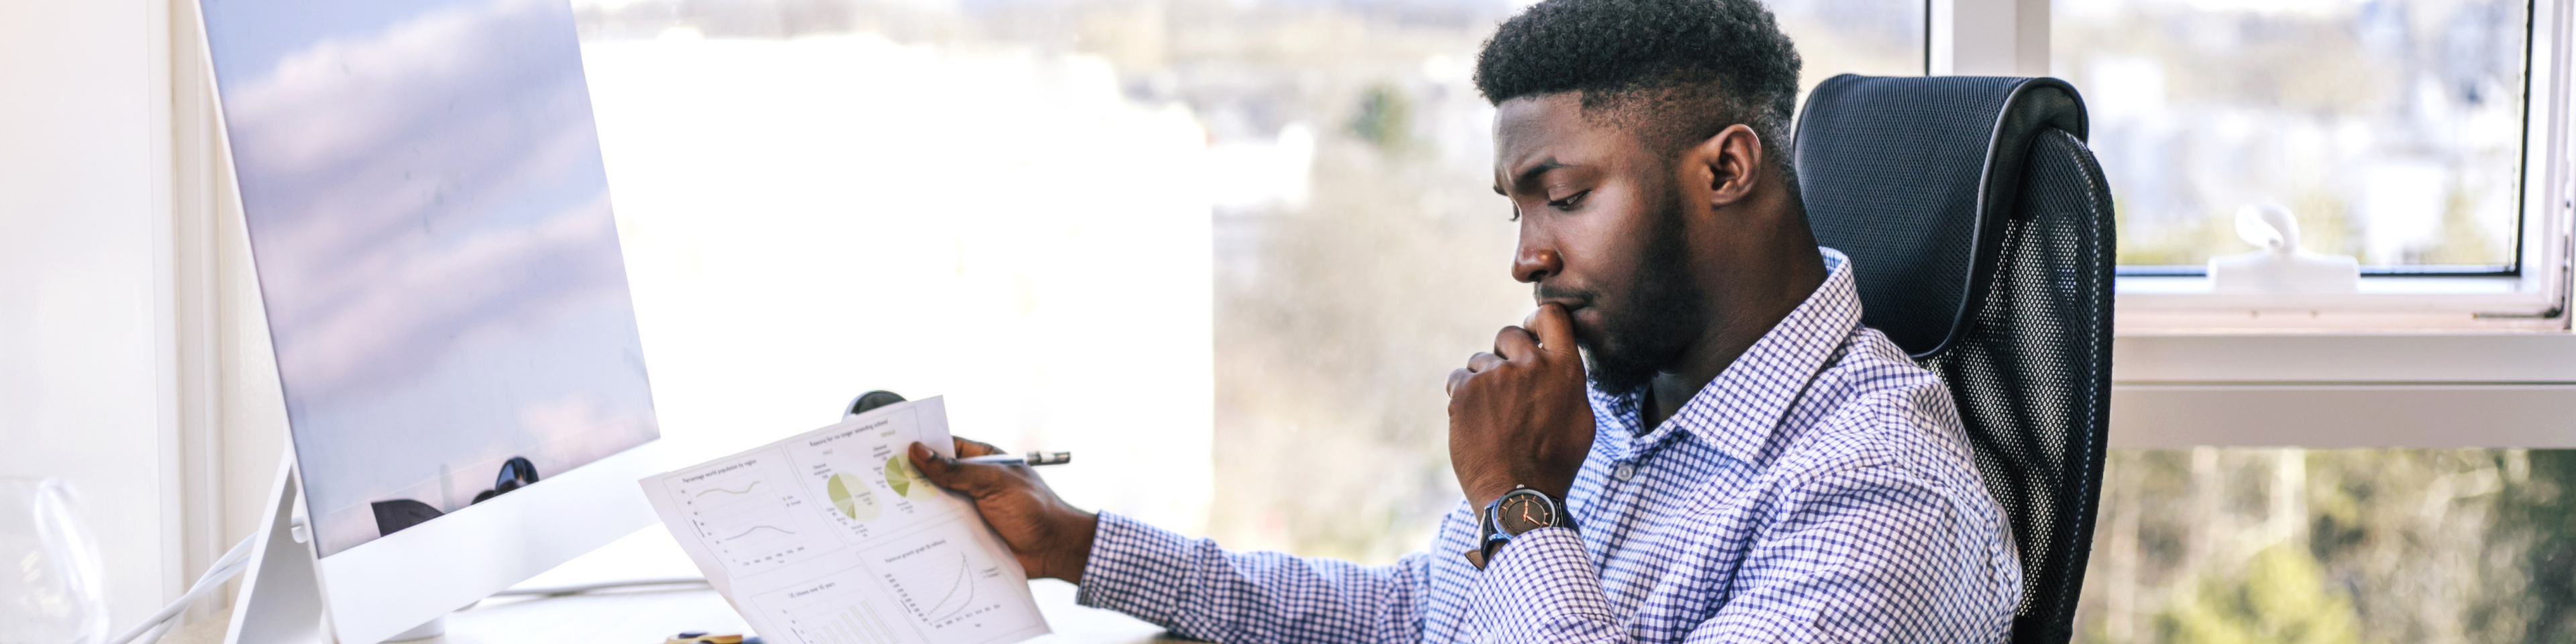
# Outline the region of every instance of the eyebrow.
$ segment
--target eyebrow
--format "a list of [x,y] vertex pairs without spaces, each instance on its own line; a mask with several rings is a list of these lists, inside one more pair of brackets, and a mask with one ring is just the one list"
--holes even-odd
[[[1524,169],[1514,176],[1510,185],[1517,187],[1525,186],[1537,180],[1540,175],[1553,170],[1571,167],[1551,157]],[[1503,187],[1498,185],[1496,189],[1498,194],[1503,193]]]

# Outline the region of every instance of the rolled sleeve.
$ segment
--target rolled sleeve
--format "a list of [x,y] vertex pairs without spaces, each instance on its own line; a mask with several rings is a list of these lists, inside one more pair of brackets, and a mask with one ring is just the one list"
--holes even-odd
[[1566,528],[1543,528],[1516,537],[1497,552],[1496,560],[1485,570],[1472,605],[1473,620],[1486,626],[1496,642],[1528,642],[1613,641],[1620,639],[1616,612],[1603,592],[1599,574],[1576,531]]
[[1117,611],[1168,627],[1178,614],[1193,571],[1185,558],[1193,540],[1111,513],[1103,512],[1099,517],[1093,548],[1085,565],[1076,600],[1081,605]]
[[1327,559],[1301,558],[1274,552],[1227,552],[1208,539],[1191,539],[1109,513],[1103,513],[1077,599],[1083,605],[1114,610],[1154,623],[1185,637],[1239,644],[1293,644],[1333,642],[1416,642],[1422,639],[1424,602],[1427,595],[1427,558],[1418,553],[1389,566],[1364,566]]

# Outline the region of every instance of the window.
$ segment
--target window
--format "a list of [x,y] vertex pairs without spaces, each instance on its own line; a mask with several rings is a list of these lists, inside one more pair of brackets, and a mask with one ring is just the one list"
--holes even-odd
[[2297,213],[2307,249],[2357,257],[2369,273],[2511,275],[2518,270],[2529,12],[2525,0],[2266,0],[2060,0],[2053,5],[2052,71],[2085,90],[2093,122],[2091,142],[2120,203],[2120,262],[2126,274],[2199,273],[2210,256],[2255,250],[2238,236],[2233,214],[2243,203],[2276,202]]
[[[2568,446],[2551,431],[2569,377],[2562,333],[2471,335],[2492,330],[2563,331],[2564,181],[2555,165],[2559,102],[2553,70],[2562,36],[2552,2],[2064,0],[2052,3],[2052,71],[2084,90],[2092,116],[2092,141],[2120,210],[2121,391],[2130,418],[2151,414],[2156,421],[2114,425],[2114,444],[2158,447],[2204,441],[2218,446],[2112,451],[2075,639],[2103,643],[2229,641],[2564,641],[2576,628],[2562,574],[2569,552],[2568,449],[2450,449],[2478,445]],[[2210,256],[2253,251],[2235,231],[2235,209],[2253,202],[2273,202],[2296,212],[2307,250],[2357,257],[2365,276],[2356,295],[2212,295],[2202,274]],[[2407,418],[2357,418],[2326,407],[2385,408],[2371,400],[2428,412]],[[2229,446],[2374,444],[2432,446],[2425,449],[2306,449]]]
[[[2121,382],[2130,404],[2149,404],[2162,424],[2114,426],[2115,443],[2164,446],[2178,432],[2225,445],[2354,444],[2353,434],[2410,445],[2533,445],[2533,423],[2556,424],[2558,413],[2523,415],[2469,401],[2559,395],[2564,334],[2434,337],[2424,331],[2559,330],[2565,206],[2553,165],[2553,104],[2558,30],[2549,3],[2417,1],[2061,0],[2052,4],[2052,71],[2083,89],[2092,115],[2092,141],[2120,210]],[[2570,555],[2569,449],[2314,449],[2208,446],[2117,450],[2110,455],[2076,640],[2108,643],[2224,641],[2561,641],[2576,631],[2576,599],[2552,571]],[[2357,295],[2211,295],[2202,275],[2209,257],[2255,250],[2236,233],[2235,209],[2262,201],[2296,212],[2307,250],[2356,257],[2365,276]],[[2341,424],[2319,403],[2393,397],[2440,417]],[[2229,332],[2276,333],[2283,330],[2345,330],[2340,336],[2226,337]],[[2237,431],[2190,431],[2260,414]]]
[[[2527,115],[2552,113],[2561,33],[2549,5],[2519,0],[2057,0],[2051,4],[2050,70],[2085,91],[2092,116],[2092,143],[2111,185],[2119,214],[2121,316],[2128,329],[2153,331],[2283,327],[2391,330],[2563,329],[2566,202],[2553,156],[2562,127]],[[2257,204],[2278,205],[2295,215],[2303,250],[2355,258],[2363,276],[2356,294],[2212,295],[2205,268],[2211,258],[2257,250],[2240,231],[2238,210]]]

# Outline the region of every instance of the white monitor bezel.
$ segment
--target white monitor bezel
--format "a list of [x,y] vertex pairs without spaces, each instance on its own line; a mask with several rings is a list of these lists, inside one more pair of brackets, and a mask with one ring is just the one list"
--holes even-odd
[[[343,643],[377,643],[480,600],[521,581],[659,522],[635,481],[673,469],[668,440],[658,439],[414,526],[318,559],[317,574],[330,629]],[[477,539],[476,535],[518,535],[508,539]]]

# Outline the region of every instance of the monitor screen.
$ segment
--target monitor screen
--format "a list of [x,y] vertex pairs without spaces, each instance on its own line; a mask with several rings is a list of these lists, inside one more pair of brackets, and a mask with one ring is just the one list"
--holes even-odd
[[325,557],[653,440],[658,434],[570,8],[561,0],[203,0],[202,6],[225,125],[319,554]]

